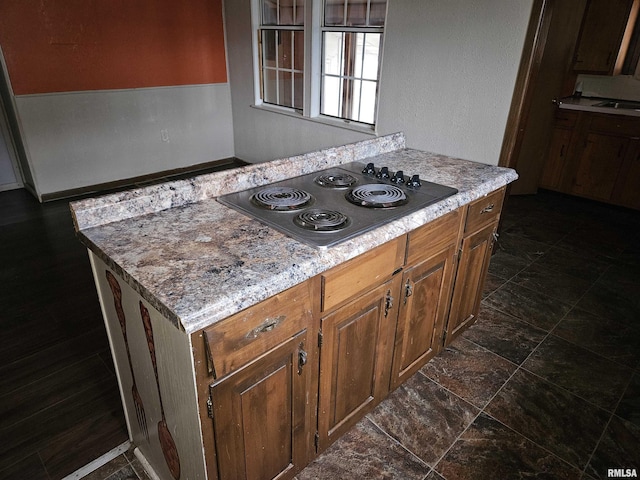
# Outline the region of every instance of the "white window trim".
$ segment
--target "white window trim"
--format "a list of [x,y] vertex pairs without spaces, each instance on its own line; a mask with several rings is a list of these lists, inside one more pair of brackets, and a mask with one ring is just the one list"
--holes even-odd
[[267,112],[280,114],[322,124],[374,135],[378,135],[378,120],[380,85],[384,46],[384,32],[381,37],[378,83],[376,98],[376,106],[373,125],[346,119],[320,114],[320,106],[322,59],[322,33],[329,30],[342,31],[339,27],[322,27],[323,0],[305,0],[305,24],[304,28],[305,44],[304,87],[303,112],[291,108],[267,103],[261,99],[260,70],[260,62],[258,44],[258,32],[261,26],[261,0],[251,0],[252,43],[254,102],[251,107]]

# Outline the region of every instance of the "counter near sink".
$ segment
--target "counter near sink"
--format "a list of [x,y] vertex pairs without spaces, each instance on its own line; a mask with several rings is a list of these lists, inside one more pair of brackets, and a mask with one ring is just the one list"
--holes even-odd
[[608,114],[630,116],[640,116],[640,101],[620,99],[595,98],[585,97],[576,98],[574,97],[566,97],[561,99],[558,103],[560,109],[572,110]]

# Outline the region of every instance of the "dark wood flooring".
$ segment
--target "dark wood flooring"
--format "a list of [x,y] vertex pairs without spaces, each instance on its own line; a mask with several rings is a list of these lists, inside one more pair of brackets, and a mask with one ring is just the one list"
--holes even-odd
[[24,189],[0,193],[0,326],[2,334],[0,349],[0,478],[56,479],[62,478],[127,440],[128,436],[106,334],[86,250],[76,239],[67,201],[59,201],[41,204]]
[[[40,204],[26,189],[0,192],[0,409],[0,479],[54,480],[62,478],[128,440],[128,436],[111,355],[86,250],[75,237],[67,199]],[[204,173],[242,165],[239,160],[196,172]],[[190,176],[195,172],[185,172],[168,178],[150,179],[149,183]]]

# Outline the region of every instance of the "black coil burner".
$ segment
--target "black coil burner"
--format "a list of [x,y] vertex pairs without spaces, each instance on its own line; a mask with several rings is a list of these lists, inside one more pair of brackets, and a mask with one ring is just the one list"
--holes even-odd
[[352,186],[358,181],[355,177],[345,172],[343,173],[326,173],[319,176],[315,178],[315,183],[324,187],[331,188],[347,188]]
[[258,206],[268,210],[285,211],[298,210],[308,206],[313,202],[313,197],[305,191],[300,189],[283,186],[268,187],[261,190],[252,196],[252,201]]
[[309,230],[320,232],[332,232],[344,229],[350,225],[351,223],[347,216],[337,211],[332,210],[314,209],[310,209],[298,214],[294,219],[294,223],[300,227]]
[[372,208],[387,208],[405,205],[408,201],[406,194],[402,189],[393,185],[383,184],[366,184],[355,188],[345,195],[348,201],[356,205]]

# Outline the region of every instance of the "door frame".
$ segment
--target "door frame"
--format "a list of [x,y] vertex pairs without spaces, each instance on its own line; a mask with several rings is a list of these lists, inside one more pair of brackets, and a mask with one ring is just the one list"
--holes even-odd
[[23,176],[22,170],[20,166],[19,159],[9,122],[8,113],[3,98],[11,98],[10,88],[7,80],[8,76],[2,48],[0,47],[0,139],[6,146],[16,181],[14,183],[0,184],[0,191],[5,191],[24,187]]
[[504,136],[498,165],[515,169],[524,136],[532,101],[534,86],[537,79],[545,48],[552,15],[552,0],[534,0],[518,72]]
[[20,122],[18,116],[14,93],[12,88],[3,50],[0,45],[0,133],[6,140],[7,146],[16,178],[17,183],[15,187],[3,188],[0,185],[0,191],[12,188],[25,188],[37,198],[39,198],[34,184],[25,143],[23,139]]

